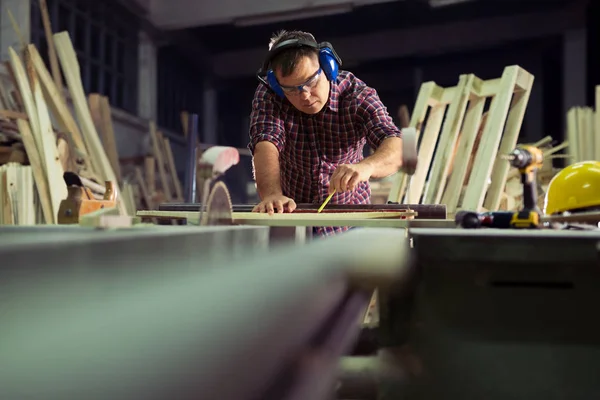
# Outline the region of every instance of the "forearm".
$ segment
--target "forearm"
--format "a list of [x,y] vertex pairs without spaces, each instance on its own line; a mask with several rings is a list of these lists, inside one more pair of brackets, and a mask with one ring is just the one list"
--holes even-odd
[[395,137],[391,137],[384,140],[374,153],[362,160],[359,164],[367,165],[374,171],[371,177],[377,179],[386,177],[395,173],[402,167],[402,139]]
[[261,142],[256,145],[256,148],[254,154],[254,168],[258,194],[261,199],[270,196],[283,194],[282,193],[280,178],[280,174],[279,155],[277,150],[273,144],[268,142]]

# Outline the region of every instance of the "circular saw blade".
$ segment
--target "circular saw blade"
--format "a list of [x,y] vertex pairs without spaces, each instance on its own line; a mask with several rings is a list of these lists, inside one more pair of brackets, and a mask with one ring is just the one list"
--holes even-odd
[[229,192],[226,186],[223,182],[220,181],[215,183],[203,206],[203,209],[200,221],[200,225],[204,226],[227,225],[233,225],[233,208]]

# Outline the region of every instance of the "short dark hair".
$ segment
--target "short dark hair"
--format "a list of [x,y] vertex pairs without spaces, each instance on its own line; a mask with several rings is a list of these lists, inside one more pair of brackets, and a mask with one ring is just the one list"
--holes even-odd
[[[270,63],[270,68],[275,71],[278,67],[281,71],[282,76],[289,76],[294,70],[301,59],[306,56],[310,57],[318,55],[318,50],[308,47],[298,47],[283,51],[273,58]],[[301,31],[291,31],[281,30],[273,35],[270,41],[269,50],[270,50],[276,45],[284,41],[295,39],[297,39],[313,43],[316,45],[317,43],[313,35],[309,33]]]

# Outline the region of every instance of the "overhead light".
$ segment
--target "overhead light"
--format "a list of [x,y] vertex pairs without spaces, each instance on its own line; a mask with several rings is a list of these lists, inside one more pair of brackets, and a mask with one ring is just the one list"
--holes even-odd
[[340,5],[316,7],[307,9],[297,10],[246,17],[238,18],[233,21],[234,26],[241,27],[255,26],[301,19],[316,18],[324,16],[342,14],[350,12],[353,10],[353,4],[351,3],[338,4]]

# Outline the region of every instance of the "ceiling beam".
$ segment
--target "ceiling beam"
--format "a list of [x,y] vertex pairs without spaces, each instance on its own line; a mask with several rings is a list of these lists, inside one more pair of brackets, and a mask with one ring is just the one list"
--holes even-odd
[[[569,29],[583,26],[585,22],[585,6],[578,2],[556,10],[524,13],[511,16],[492,17],[405,29],[387,30],[368,34],[356,35],[327,39],[335,45],[336,50],[347,64],[353,64],[386,59],[424,56],[494,47],[508,42],[545,37],[562,33]],[[247,76],[255,74],[265,55],[265,45],[255,48],[223,53],[213,56],[214,71],[223,78]]]

